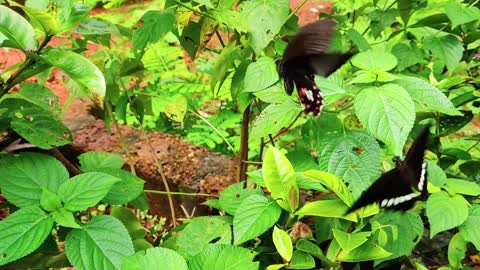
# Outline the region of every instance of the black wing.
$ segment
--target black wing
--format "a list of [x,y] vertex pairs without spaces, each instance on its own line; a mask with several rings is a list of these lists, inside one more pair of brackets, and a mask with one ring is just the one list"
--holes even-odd
[[410,185],[402,180],[402,171],[398,167],[384,174],[364,192],[363,192],[361,196],[346,213],[347,214],[352,212],[358,209],[376,202],[379,202],[381,208],[385,208],[405,211],[413,207],[416,200],[414,199],[420,195],[413,191]]
[[300,57],[311,55],[316,55],[325,53],[329,49],[332,36],[336,29],[336,25],[334,21],[330,19],[324,19],[309,24],[301,28],[299,32],[289,44],[288,44],[283,57],[282,62],[286,62],[293,59]]
[[330,47],[333,34],[335,33],[336,25],[334,21],[330,19],[324,19],[307,25],[301,28],[299,32],[289,44],[288,44],[281,61],[288,73],[308,73],[309,76],[315,73],[322,76],[328,76],[340,67],[351,58],[353,54],[345,54],[327,53]]
[[421,191],[422,195],[427,195],[427,178],[426,163],[424,159],[426,149],[429,135],[429,126],[426,126],[416,139],[409,150],[406,157],[405,161],[400,161],[396,168],[384,174],[373,184],[368,188],[347,212],[348,213],[352,212],[360,208],[376,202],[383,208],[406,211],[412,207],[416,200],[420,199],[421,195],[415,192],[415,190]]
[[429,135],[429,131],[430,125],[429,125],[423,129],[415,140],[407,153],[406,158],[404,163],[408,169],[410,176],[409,181],[412,186],[415,186],[416,189],[422,192],[422,194],[427,194],[427,179],[426,162],[424,159],[426,149],[427,151],[427,146]]

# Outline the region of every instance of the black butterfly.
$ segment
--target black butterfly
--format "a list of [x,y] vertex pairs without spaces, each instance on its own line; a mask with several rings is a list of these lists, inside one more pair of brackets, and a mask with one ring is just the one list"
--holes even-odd
[[299,32],[287,46],[282,59],[277,64],[277,69],[281,78],[283,78],[286,92],[291,96],[295,84],[301,102],[304,106],[304,110],[307,114],[311,112],[315,116],[319,115],[323,106],[323,99],[319,89],[315,83],[314,76],[316,74],[327,76],[336,70],[350,58],[353,54],[334,54],[326,53],[329,49],[332,36],[335,31],[335,22],[330,19],[325,19],[307,25],[301,28]]
[[[412,145],[408,152],[404,161],[397,157],[393,158],[396,164],[396,168],[385,173],[364,192],[348,211],[347,214],[367,205],[378,202],[381,208],[406,211],[412,207],[419,198],[427,196],[427,176],[426,163],[424,159],[425,152],[427,148],[427,144],[429,135],[429,127],[425,127]],[[419,191],[419,193],[414,192]]]

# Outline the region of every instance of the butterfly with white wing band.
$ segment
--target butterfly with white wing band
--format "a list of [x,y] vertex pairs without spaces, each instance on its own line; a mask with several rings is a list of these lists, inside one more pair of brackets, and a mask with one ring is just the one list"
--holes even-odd
[[413,207],[417,200],[428,195],[427,188],[427,164],[424,158],[429,136],[429,126],[425,127],[416,139],[407,153],[405,160],[402,160],[398,157],[393,158],[397,167],[385,173],[366,190],[347,212],[346,214],[350,213],[358,209],[371,204],[377,202],[381,208],[405,211]]

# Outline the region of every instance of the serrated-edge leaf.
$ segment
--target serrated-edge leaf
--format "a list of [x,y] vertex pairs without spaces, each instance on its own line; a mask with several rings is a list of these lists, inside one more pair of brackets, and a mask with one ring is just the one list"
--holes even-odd
[[429,196],[426,206],[426,213],[431,227],[430,234],[430,238],[432,238],[438,233],[453,228],[462,224],[468,217],[468,202],[461,195],[455,195],[452,197],[447,193],[443,191],[440,191]]
[[347,233],[337,229],[332,229],[333,235],[338,243],[341,247],[344,252],[348,253],[353,250],[357,248],[367,241],[371,234],[371,232],[367,232]]
[[59,189],[58,194],[64,204],[65,209],[72,211],[81,211],[87,209],[87,208],[96,204],[103,199],[113,185],[121,180],[108,174],[97,172],[88,172],[73,177],[68,181],[62,184]]
[[142,251],[138,252],[131,256],[122,258],[122,270],[134,270],[153,269],[157,269],[160,265],[162,270],[188,270],[187,262],[182,256],[173,250],[166,248],[159,247],[155,247]]
[[416,103],[416,108],[420,110],[437,111],[449,115],[455,116],[459,116],[464,115],[459,112],[445,94],[438,89],[422,79],[408,76],[400,76],[400,78],[394,82],[401,86],[409,93],[412,98]]
[[242,201],[239,207],[240,211],[235,214],[233,221],[234,244],[237,245],[254,238],[262,234],[274,225],[279,218],[281,213],[281,209],[276,202],[261,195],[251,195]]
[[40,200],[43,187],[56,194],[60,185],[68,180],[69,176],[68,172],[61,162],[50,156],[38,153],[33,153],[25,152],[19,155],[9,155],[0,157],[0,189],[7,200],[19,207],[36,206],[40,206]]
[[389,83],[378,87],[369,87],[362,90],[356,97],[354,108],[357,116],[362,124],[373,136],[387,144],[393,151],[395,155],[402,156],[403,149],[409,133],[413,127],[415,116],[414,102],[406,90],[396,84]]
[[53,218],[38,207],[34,206],[19,209],[0,222],[0,266],[23,257],[29,254],[38,248],[44,241],[50,233],[53,226]]
[[68,259],[76,269],[81,270],[99,269],[110,270],[120,269],[122,257],[133,255],[134,251],[133,245],[126,229],[120,221],[113,217],[105,215],[100,216],[96,216],[81,229],[75,229],[68,234],[66,239],[65,248],[66,254]]

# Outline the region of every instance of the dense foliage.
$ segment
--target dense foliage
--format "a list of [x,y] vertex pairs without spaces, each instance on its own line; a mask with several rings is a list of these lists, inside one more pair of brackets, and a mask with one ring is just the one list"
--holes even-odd
[[[0,192],[7,200],[0,207],[9,207],[11,214],[0,222],[0,265],[11,268],[73,266],[77,269],[207,269],[340,269],[350,263],[373,261],[376,266],[392,269],[394,263],[410,268],[468,269],[480,249],[480,207],[478,203],[480,174],[479,124],[480,86],[480,10],[478,1],[366,1],[333,1],[335,14],[320,16],[334,18],[338,28],[331,49],[339,52],[356,51],[356,55],[338,71],[327,78],[315,78],[327,104],[319,118],[304,115],[297,97],[287,95],[278,76],[275,60],[281,57],[286,46],[284,38],[298,32],[297,19],[287,0],[179,0],[153,1],[145,5],[149,10],[133,6],[129,13],[88,15],[94,5],[119,6],[123,1],[34,0],[19,4],[10,1],[0,6],[0,46],[22,50],[27,59],[0,72],[0,131],[14,132],[40,149],[50,149],[72,143],[71,133],[61,121],[63,109],[44,81],[53,69],[61,69],[67,76],[66,83],[73,97],[88,96],[103,113],[106,125],[119,122],[178,135],[194,143],[241,159],[240,182],[225,189],[217,199],[207,201],[206,205],[219,210],[220,215],[191,218],[152,241],[145,240],[147,233],[138,219],[125,205],[143,210],[148,208],[141,179],[123,169],[124,160],[109,153],[89,152],[79,156],[80,167],[67,170],[57,159],[40,153],[0,154]],[[392,156],[401,156],[421,128],[427,124],[434,124],[427,159],[429,198],[408,212],[381,211],[376,204],[344,216],[356,198],[384,172],[393,167]],[[101,48],[87,58],[81,53],[93,42]],[[50,39],[66,36],[68,41],[57,47],[47,46]],[[100,208],[111,204],[111,211],[89,211],[90,206]],[[35,75],[39,79],[34,84],[25,80]],[[24,11],[24,18],[11,8]]]

